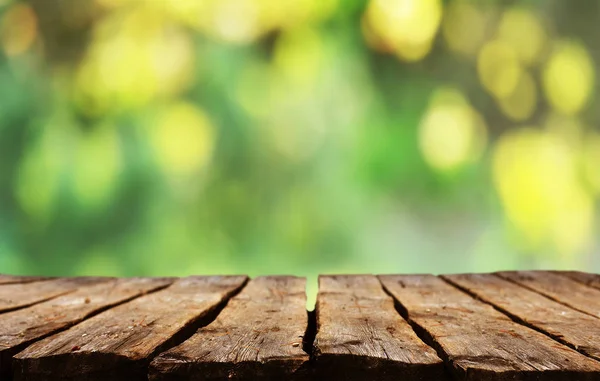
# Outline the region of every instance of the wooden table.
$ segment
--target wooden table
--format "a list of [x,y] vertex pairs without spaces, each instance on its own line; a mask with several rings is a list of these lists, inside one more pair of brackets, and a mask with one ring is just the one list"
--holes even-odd
[[576,272],[502,272],[493,274],[429,275],[350,275],[320,276],[316,311],[306,312],[305,279],[290,276],[261,277],[250,280],[244,276],[168,278],[47,278],[0,275],[0,380],[148,380],[439,380],[600,380],[600,275]]

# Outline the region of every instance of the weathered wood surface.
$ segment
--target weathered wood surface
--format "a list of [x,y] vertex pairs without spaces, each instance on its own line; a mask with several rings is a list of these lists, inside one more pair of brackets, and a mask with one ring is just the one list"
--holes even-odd
[[0,285],[7,284],[26,283],[50,279],[49,277],[33,276],[16,276],[12,275],[0,274]]
[[600,275],[591,273],[575,271],[567,271],[563,272],[555,272],[556,274],[565,276],[569,278],[589,286],[600,289]]
[[99,380],[144,380],[147,376],[147,365],[155,355],[177,342],[187,330],[193,329],[214,311],[246,282],[247,278],[242,276],[229,277],[191,277],[180,279],[164,290],[138,298],[99,314],[67,330],[31,345],[13,358],[14,371],[15,380]]
[[116,279],[82,287],[75,291],[41,303],[22,309],[6,313],[0,315],[0,378],[10,376],[10,369],[11,357],[31,343],[59,331],[67,328],[102,310],[141,295],[169,285],[173,280],[162,278],[133,278],[129,279]]
[[319,281],[319,291],[316,310],[317,332],[314,347],[315,362],[320,375],[332,380],[364,380],[368,379],[387,380],[442,380],[445,376],[442,362],[433,349],[421,341],[409,325],[396,311],[392,298],[385,293],[377,278],[371,275],[362,276],[320,276]]
[[437,277],[429,275],[417,275],[395,276],[380,276],[384,286],[404,308],[410,320],[430,343],[439,350],[452,371],[455,378],[459,380],[497,381],[512,380],[564,381],[579,380],[600,380],[600,362],[591,359],[541,333],[516,323],[490,306],[473,298]]
[[542,271],[520,271],[518,272],[501,272],[497,273],[499,276],[533,290],[554,300],[572,308],[591,315],[600,318],[600,290],[585,285],[568,277],[560,275],[554,272]]
[[581,352],[600,361],[600,320],[589,315],[570,308],[543,296],[533,291],[526,289],[492,274],[459,274],[442,276],[447,280],[480,299],[492,305],[515,320],[545,333],[556,340],[572,347]]
[[88,277],[83,277],[79,278],[62,278],[36,282],[32,283],[21,283],[0,285],[0,313],[25,307],[63,295],[73,291],[82,286],[108,281],[112,278]]
[[310,357],[303,349],[303,340],[307,327],[308,321],[306,309],[305,279],[293,277],[260,277],[251,281],[242,292],[233,298],[215,320],[180,345],[158,356],[150,365],[150,380],[155,381],[184,380],[294,380],[307,378],[306,367]]
[[368,380],[579,381],[600,380],[600,331],[598,274],[553,271],[450,275],[322,276],[320,282],[317,310],[308,314],[305,307],[304,279],[292,277],[262,277],[247,283],[247,277],[194,277],[179,279],[53,278],[0,276],[0,333],[0,381],[89,381],[252,380],[321,380],[325,381]]

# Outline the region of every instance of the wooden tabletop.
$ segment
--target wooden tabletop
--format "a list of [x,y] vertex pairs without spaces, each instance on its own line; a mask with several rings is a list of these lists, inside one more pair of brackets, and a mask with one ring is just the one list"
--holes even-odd
[[306,311],[305,279],[288,276],[259,277],[251,280],[244,276],[194,276],[183,278],[114,278],[92,277],[64,278],[0,276],[0,380],[73,380],[150,380],[154,381],[189,380],[473,380],[600,381],[600,275],[586,273],[526,271],[487,274],[423,275],[328,275],[319,277],[319,291],[315,311]]

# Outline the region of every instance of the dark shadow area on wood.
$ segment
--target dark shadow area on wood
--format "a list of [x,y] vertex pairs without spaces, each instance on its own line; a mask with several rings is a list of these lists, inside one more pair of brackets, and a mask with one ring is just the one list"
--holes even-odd
[[251,279],[246,279],[242,285],[221,302],[211,309],[207,310],[207,312],[172,336],[169,340],[165,341],[162,345],[158,346],[155,350],[146,360],[144,375],[146,375],[145,381],[147,378],[149,365],[152,360],[161,353],[164,352],[181,344],[195,334],[199,329],[212,323],[228,304],[230,300],[237,296],[246,286]]
[[311,349],[313,332],[309,327],[310,314],[305,307],[305,283],[303,278],[288,276],[265,276],[252,279],[237,297],[231,298],[227,306],[212,323],[201,329],[189,339],[172,349],[161,354],[152,361],[149,370],[149,379],[169,381],[198,380],[221,380],[226,379],[239,380],[310,380],[306,373],[311,370],[309,364],[310,357],[305,348]]
[[443,360],[445,371],[445,378],[449,380],[454,379],[450,370],[449,367],[451,367],[450,360],[437,341],[424,329],[410,318],[408,311],[380,281],[383,291],[393,299],[396,311],[408,322],[418,337],[426,344],[434,349],[439,357]]
[[313,354],[314,346],[314,342],[316,335],[317,331],[316,312],[316,308],[311,311],[307,311],[308,325],[305,334],[303,338],[303,349],[310,357],[310,361],[312,362],[314,358]]
[[[136,368],[132,371],[127,372],[127,369],[115,369],[120,378],[111,378],[111,381],[148,381],[149,366],[153,359],[160,354],[183,343],[195,334],[199,329],[208,325],[214,321],[227,305],[231,299],[238,295],[248,284],[249,279],[246,279],[243,284],[222,301],[185,327],[175,334],[169,339],[159,346]],[[100,377],[98,378],[91,378],[85,381],[104,381],[106,378]],[[132,364],[128,364],[124,366],[130,368]],[[79,381],[74,379],[64,381]]]

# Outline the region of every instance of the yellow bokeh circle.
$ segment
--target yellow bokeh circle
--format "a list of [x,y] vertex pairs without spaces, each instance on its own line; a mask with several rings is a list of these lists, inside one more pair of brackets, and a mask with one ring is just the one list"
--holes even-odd
[[325,47],[321,36],[315,30],[307,28],[299,28],[283,33],[277,40],[274,52],[273,62],[276,69],[287,79],[296,85],[305,86],[313,85],[317,81],[325,60]]
[[512,92],[506,96],[497,100],[502,111],[510,120],[517,122],[521,122],[530,118],[533,114],[536,108],[538,99],[537,94],[537,90],[535,82],[530,73],[524,71],[521,75],[518,84]]
[[600,133],[596,132],[590,132],[586,136],[582,153],[583,153],[583,161],[584,173],[586,181],[595,194],[600,195]]
[[440,88],[433,94],[428,109],[423,117],[419,126],[419,146],[426,162],[433,168],[440,171],[452,171],[478,158],[483,150],[487,139],[487,130],[482,118],[470,105],[464,96],[458,90],[450,88]]
[[580,43],[572,41],[560,41],[556,45],[549,60],[546,64],[543,73],[543,83],[546,96],[549,102],[556,110],[565,114],[574,114],[578,112],[587,104],[591,97],[594,89],[595,73],[594,64],[585,46]]
[[408,61],[418,61],[425,57],[431,49],[433,41],[440,24],[442,13],[441,0],[370,0],[365,16],[368,26],[368,30],[392,49],[400,59]]
[[214,128],[207,115],[199,108],[191,103],[179,102],[166,108],[157,118],[157,122],[150,131],[150,142],[154,150],[156,158],[165,173],[177,177],[185,177],[195,175],[208,164],[213,152],[215,137]]
[[499,99],[510,95],[516,88],[521,76],[523,70],[519,62],[517,54],[515,50],[511,45],[499,40],[493,40],[485,44],[479,53],[477,63],[477,69],[480,80],[487,91]]
[[524,249],[537,252],[548,249],[553,249],[565,256],[575,255],[588,247],[591,241],[594,222],[594,211],[593,200],[583,187],[578,175],[577,158],[574,151],[559,137],[552,133],[531,128],[523,128],[507,132],[500,139],[493,152],[493,177],[510,226],[518,232]]
[[458,0],[447,3],[442,24],[442,34],[449,48],[453,51],[468,56],[474,56],[485,40],[486,24],[488,18],[485,12],[481,9],[473,2],[465,0]]
[[498,29],[498,38],[510,45],[515,49],[519,59],[523,64],[530,65],[534,64],[538,62],[544,50],[547,37],[541,21],[533,12],[527,9],[519,7],[515,7],[507,10],[503,13]]
[[192,81],[194,73],[194,65],[193,42],[189,35],[181,29],[165,23],[164,19],[155,9],[140,6],[121,12],[115,12],[101,21],[96,27],[91,45],[76,74],[73,93],[76,103],[84,113],[95,115],[103,114],[116,108],[132,108],[141,106],[157,97],[168,97],[177,94],[186,88]]

